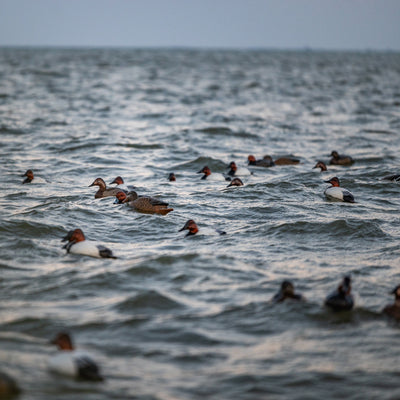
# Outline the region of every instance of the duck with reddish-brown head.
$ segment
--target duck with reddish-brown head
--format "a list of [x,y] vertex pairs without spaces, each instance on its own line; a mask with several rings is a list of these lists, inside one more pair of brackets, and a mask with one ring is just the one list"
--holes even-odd
[[121,191],[116,194],[116,199],[115,204],[126,204],[131,207],[140,212],[144,213],[165,215],[174,210],[173,208],[169,208],[167,203],[158,199],[148,196],[138,196],[136,192],[132,191],[127,194]]

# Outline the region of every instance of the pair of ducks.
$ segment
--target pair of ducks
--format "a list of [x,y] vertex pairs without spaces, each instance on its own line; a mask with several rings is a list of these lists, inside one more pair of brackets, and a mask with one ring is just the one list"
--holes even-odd
[[[336,290],[335,290],[326,297],[324,304],[334,311],[347,311],[352,309],[354,305],[354,299],[351,290],[351,276],[345,276],[339,285]],[[272,299],[273,302],[282,302],[286,300],[290,300],[301,301],[305,300],[301,294],[295,293],[294,285],[289,281],[286,280],[282,282],[280,290]],[[383,308],[382,313],[397,320],[400,320],[400,285],[397,285],[389,294],[394,294],[395,298],[394,303],[388,305]]]
[[[324,304],[328,307],[335,311],[340,311],[351,310],[354,304],[354,300],[351,291],[351,276],[345,276],[342,281],[339,285],[339,287],[326,297]],[[282,282],[281,287],[278,293],[273,296],[272,301],[277,303],[282,302],[288,299],[298,301],[304,301],[305,299],[301,294],[295,293],[294,286],[290,281],[286,280]]]
[[[138,211],[146,213],[155,213],[165,215],[174,210],[172,208],[168,208],[168,203],[149,196],[140,196],[134,191],[128,191],[119,187],[107,188],[105,182],[102,178],[98,178],[88,187],[98,186],[99,190],[95,193],[95,198],[103,198],[112,196],[116,196],[115,204],[127,204]],[[119,176],[109,184],[117,184],[117,186],[122,185],[125,181]]]

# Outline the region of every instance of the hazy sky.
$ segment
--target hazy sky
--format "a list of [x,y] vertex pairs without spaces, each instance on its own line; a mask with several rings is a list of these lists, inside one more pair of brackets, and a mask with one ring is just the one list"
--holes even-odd
[[213,47],[246,48],[250,47],[279,48],[363,49],[383,49],[400,50],[400,0],[0,0],[0,45],[91,46],[129,46],[138,47],[157,46]]

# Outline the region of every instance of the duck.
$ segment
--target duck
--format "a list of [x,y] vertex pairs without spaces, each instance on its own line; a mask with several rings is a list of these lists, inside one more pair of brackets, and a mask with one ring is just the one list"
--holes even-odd
[[116,198],[115,204],[127,204],[131,207],[140,212],[156,214],[165,215],[174,210],[172,208],[168,208],[168,203],[162,201],[158,199],[148,196],[138,196],[136,192],[132,191],[127,194],[121,191],[117,193]]
[[[180,232],[186,230],[188,230],[188,232],[185,237],[197,234],[199,231],[199,229],[196,223],[193,219],[189,219],[185,224],[179,231]],[[214,231],[221,235],[225,235],[226,233],[227,232],[218,229]],[[213,233],[215,232],[210,232]]]
[[21,176],[23,177],[27,177],[23,180],[22,184],[33,183],[43,183],[47,182],[42,178],[38,177],[35,177],[32,170],[30,169],[29,169]]
[[320,161],[318,161],[314,167],[313,168],[313,169],[318,168],[320,168],[320,172],[324,172],[328,171],[327,168],[326,164],[324,162]]
[[66,236],[62,240],[62,242],[67,241],[69,242],[63,246],[67,251],[67,253],[85,255],[97,258],[109,258],[116,259],[111,250],[102,245],[96,244],[95,242],[86,240],[83,231],[80,229],[75,229],[69,231]]
[[351,293],[351,277],[348,275],[343,278],[337,289],[327,296],[325,300],[325,305],[335,311],[340,311],[351,310],[354,305],[354,301],[353,296]]
[[95,186],[99,186],[99,190],[95,193],[95,198],[103,198],[107,197],[114,196],[120,191],[125,191],[122,189],[117,187],[113,188],[107,188],[106,185],[105,181],[101,178],[97,178],[93,181],[94,182],[88,186],[90,187]]
[[301,294],[295,293],[295,291],[294,286],[292,282],[287,280],[284,280],[281,285],[281,287],[278,293],[277,293],[273,296],[272,301],[277,303],[285,301],[287,299],[298,301],[304,300],[303,296]]
[[238,168],[235,162],[233,160],[229,165],[229,170],[227,174],[228,175],[231,177],[242,176],[247,176],[253,174],[246,168]]
[[243,186],[244,184],[242,180],[241,179],[236,177],[237,178],[232,179],[232,180],[227,186],[227,187],[236,186]]
[[350,165],[354,163],[354,161],[352,158],[352,157],[345,155],[339,155],[337,151],[332,151],[331,153],[331,157],[330,164],[333,165]]
[[196,173],[201,173],[205,174],[201,177],[202,180],[213,181],[228,181],[232,180],[230,178],[226,178],[221,174],[218,173],[214,174],[213,174],[208,166],[204,166],[201,170]]
[[169,173],[168,178],[168,179],[170,182],[174,182],[176,181],[176,177],[174,173],[173,172]]
[[398,182],[400,182],[400,174],[396,174],[392,175],[389,175],[382,178],[382,180],[388,180]]
[[70,333],[60,331],[50,343],[56,345],[59,351],[48,359],[48,369],[52,372],[78,379],[94,381],[103,381],[104,379],[100,372],[100,368],[88,353],[84,351],[75,349]]
[[21,391],[17,383],[14,378],[7,374],[1,371],[0,372],[0,398],[3,399],[10,399],[19,394]]
[[275,166],[275,164],[270,156],[264,156],[264,158],[263,159],[255,160],[257,159],[253,156],[255,155],[249,155],[248,158],[248,165],[253,166],[266,167],[270,167]]
[[382,311],[382,313],[386,314],[386,315],[396,319],[400,320],[400,284],[393,289],[390,293],[395,295],[395,303],[386,305]]
[[334,177],[329,180],[323,182],[329,183],[333,186],[327,188],[324,192],[325,196],[329,199],[338,200],[345,202],[355,203],[354,197],[352,193],[346,189],[340,187],[340,182],[338,178]]

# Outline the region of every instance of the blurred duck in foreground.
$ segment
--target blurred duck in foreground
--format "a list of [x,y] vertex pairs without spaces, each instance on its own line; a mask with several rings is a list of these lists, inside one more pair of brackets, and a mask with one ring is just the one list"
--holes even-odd
[[243,176],[247,176],[253,174],[246,168],[238,168],[235,162],[233,160],[229,165],[229,170],[227,174],[231,177]]
[[355,162],[354,161],[352,158],[352,157],[345,155],[339,155],[337,151],[332,151],[331,156],[330,164],[333,165],[351,165]]
[[9,399],[13,398],[20,393],[20,390],[16,382],[12,377],[5,373],[0,371],[0,399]]
[[140,212],[147,213],[165,215],[174,210],[172,208],[168,208],[168,203],[162,201],[158,199],[148,196],[138,196],[136,192],[132,191],[127,194],[121,191],[116,194],[116,199],[115,204],[126,204],[131,207]]
[[340,284],[337,289],[327,296],[325,300],[325,305],[335,311],[340,311],[351,310],[354,305],[354,301],[353,297],[351,293],[351,276],[345,276]]
[[320,172],[325,172],[327,171],[327,167],[325,163],[321,161],[318,161],[314,167],[313,168],[313,169],[318,168],[320,168]]
[[43,178],[39,177],[35,177],[32,170],[30,169],[28,169],[22,176],[22,177],[26,177],[23,181],[22,183],[24,184],[31,183],[46,183],[46,182]]
[[99,367],[93,360],[88,353],[80,350],[76,350],[69,334],[64,332],[59,332],[51,342],[57,346],[59,351],[48,360],[48,367],[50,371],[63,375],[78,379],[94,381],[102,381],[105,379],[101,376]]
[[295,293],[294,285],[290,281],[286,280],[284,280],[281,285],[281,287],[278,293],[276,293],[272,299],[273,302],[282,302],[288,299],[297,301],[301,301],[305,299],[304,298],[301,294]]
[[381,312],[389,316],[398,320],[400,320],[400,284],[393,289],[390,293],[395,295],[395,302],[392,304],[388,304]]
[[[190,219],[185,224],[179,231],[180,232],[188,229],[188,232],[185,237],[197,234],[199,231],[199,229],[197,225],[194,220]],[[218,229],[215,230],[205,229],[201,231],[204,234],[214,234],[216,233],[222,235],[226,234],[226,232]]]
[[[126,191],[118,187],[108,188],[107,189],[105,181],[101,178],[96,178],[93,183],[88,186],[90,187],[95,186],[99,186],[99,190],[95,193],[95,198],[103,198],[107,197],[114,196],[120,191]],[[114,179],[113,183],[116,183]],[[122,182],[123,184],[123,179]]]
[[70,230],[67,234],[61,241],[68,241],[68,243],[62,247],[67,250],[67,253],[85,255],[97,258],[111,258],[116,259],[111,250],[102,245],[97,244],[94,242],[86,240],[83,231],[80,229],[76,229],[74,230]]
[[346,189],[340,187],[340,182],[338,178],[334,177],[329,180],[323,182],[329,183],[333,186],[328,187],[324,192],[325,196],[329,199],[338,200],[345,202],[355,203],[354,197],[352,193]]

